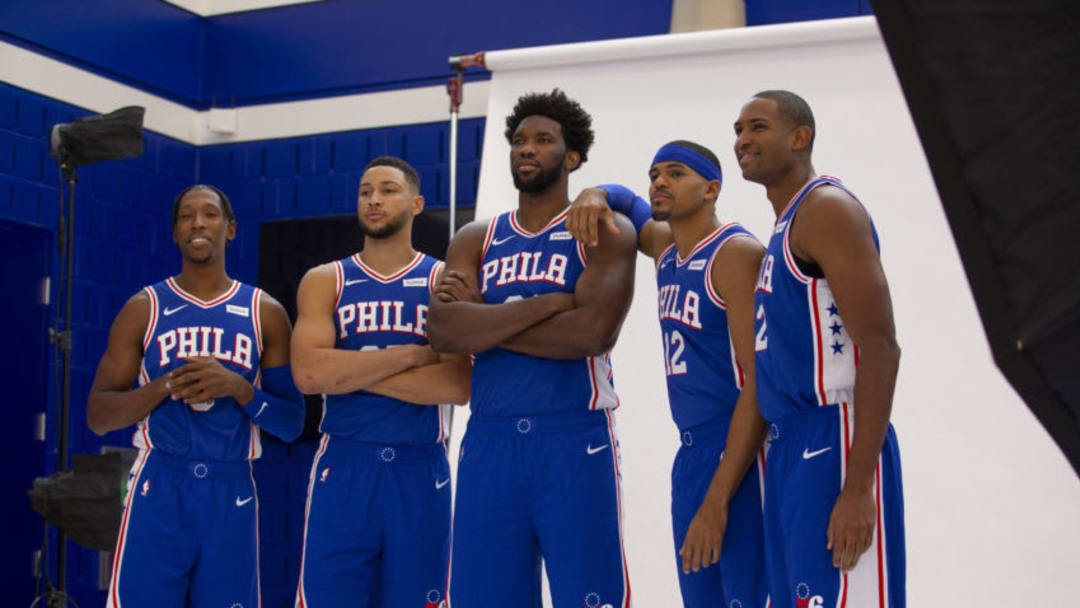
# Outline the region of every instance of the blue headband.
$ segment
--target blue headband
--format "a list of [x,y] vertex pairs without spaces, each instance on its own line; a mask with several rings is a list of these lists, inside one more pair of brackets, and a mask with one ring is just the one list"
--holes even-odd
[[716,180],[722,182],[721,169],[699,153],[679,145],[668,144],[661,147],[653,158],[652,165],[662,162],[679,162],[690,168],[707,180]]

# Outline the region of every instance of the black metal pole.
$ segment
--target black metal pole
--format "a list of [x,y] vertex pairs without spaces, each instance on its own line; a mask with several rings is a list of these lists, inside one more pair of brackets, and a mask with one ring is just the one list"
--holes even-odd
[[[64,163],[64,173],[68,183],[69,193],[65,238],[66,242],[65,252],[64,309],[65,322],[59,345],[63,355],[63,376],[58,428],[58,454],[57,471],[63,471],[68,468],[71,367],[72,335],[72,305],[73,250],[75,186],[77,177],[74,166],[70,166]],[[57,546],[57,589],[63,592],[66,588],[66,536],[62,528],[58,527]]]

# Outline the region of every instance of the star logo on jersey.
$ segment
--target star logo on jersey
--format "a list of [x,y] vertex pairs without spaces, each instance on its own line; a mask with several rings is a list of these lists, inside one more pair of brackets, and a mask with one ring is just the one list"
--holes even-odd
[[170,308],[166,307],[163,311],[163,316],[170,316],[183,309],[189,305],[185,304],[174,308]]
[[515,235],[511,235],[502,239],[493,239],[490,246],[498,246],[514,238]]
[[346,287],[361,283],[366,282],[369,280],[367,279],[355,279],[353,280],[347,280],[345,281],[345,285]]
[[325,483],[330,473],[331,469],[330,467],[326,467],[322,472],[320,476],[320,481]]
[[426,593],[425,600],[425,608],[442,608],[445,606],[445,602],[443,601],[441,592],[437,589],[431,589]]

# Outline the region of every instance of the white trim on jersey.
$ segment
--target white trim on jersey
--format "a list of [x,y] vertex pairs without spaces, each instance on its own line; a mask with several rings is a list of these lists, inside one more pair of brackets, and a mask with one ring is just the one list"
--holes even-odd
[[516,219],[517,210],[511,211],[508,215],[509,223],[512,229],[519,234],[527,238],[533,238],[543,234],[568,216],[571,207],[567,207],[548,222],[545,226],[535,233],[530,232],[519,225]]
[[122,608],[118,592],[119,578],[121,574],[123,558],[125,554],[127,535],[134,496],[138,490],[141,475],[146,463],[150,450],[142,448],[138,453],[132,468],[133,475],[128,487],[121,524],[116,547],[113,553],[113,561],[107,601],[107,608]]
[[343,266],[340,260],[336,260],[333,262],[335,271],[335,289],[336,295],[334,309],[335,310],[340,306],[340,302],[344,286],[344,273]]
[[585,362],[589,373],[591,395],[588,409],[592,410],[603,409],[616,409],[620,403],[610,379],[613,373],[610,361],[610,352],[603,355],[586,357]]
[[617,519],[623,586],[623,596],[618,608],[628,608],[632,607],[631,598],[631,592],[623,533],[623,520],[622,497],[620,462],[620,449],[618,445],[614,414],[611,410],[606,410],[607,426],[611,448],[617,504]]
[[232,285],[224,292],[220,295],[210,300],[202,300],[180,288],[180,287],[172,277],[168,277],[165,282],[175,293],[179,297],[201,308],[206,309],[213,307],[230,299],[239,289],[241,285],[240,281],[233,280]]
[[386,284],[394,282],[417,266],[422,260],[424,256],[421,252],[416,252],[412,260],[400,269],[388,275],[384,275],[376,271],[364,263],[359,254],[353,254],[351,258],[360,270],[376,281]]
[[[814,365],[814,376],[813,381],[819,405],[824,405],[852,400],[856,371],[856,347],[846,330],[838,311],[831,312],[837,308],[826,279],[813,278],[807,286],[807,294],[813,343]],[[831,330],[829,337],[833,343],[826,343],[824,330]]]
[[[875,530],[870,546],[860,558],[854,569],[846,573],[839,572],[839,588],[837,598],[837,608],[862,608],[867,607],[888,608],[890,604],[889,593],[885,527],[884,520],[881,473],[882,469],[882,459],[879,455],[875,469],[874,495],[877,513]],[[853,431],[854,419],[853,407],[847,402],[841,402],[838,407],[841,453],[840,490],[844,486]]]
[[490,219],[488,225],[480,254],[481,263],[485,258],[494,234],[497,224],[498,216],[497,216]]
[[326,451],[331,436],[325,433],[320,442],[319,448],[315,454],[309,479],[309,484],[305,509],[304,528],[302,542],[301,560],[296,602],[297,608],[309,608],[304,589],[304,570],[308,537],[308,526],[313,490],[318,474],[319,461]]

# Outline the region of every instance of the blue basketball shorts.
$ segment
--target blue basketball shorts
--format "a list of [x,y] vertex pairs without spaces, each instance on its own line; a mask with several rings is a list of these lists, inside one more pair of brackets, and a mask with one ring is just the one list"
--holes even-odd
[[546,567],[554,608],[629,608],[630,592],[622,535],[619,449],[612,412],[606,410],[520,417],[471,417],[463,442],[458,474],[450,586],[452,608],[539,608],[541,604],[541,562]]
[[768,595],[765,568],[762,493],[763,453],[759,454],[729,503],[728,519],[719,563],[685,575],[679,553],[691,522],[702,503],[724,452],[729,424],[727,419],[707,422],[680,433],[681,445],[676,455],[671,476],[672,498],[672,518],[676,560],[683,605],[687,608],[762,608],[767,607]]
[[443,443],[420,445],[380,445],[324,435],[314,458],[309,485],[299,583],[295,605],[299,608],[392,608],[414,606],[418,608],[445,608],[450,543],[450,472]]
[[807,410],[774,422],[770,427],[771,446],[766,459],[765,525],[767,566],[772,604],[778,608],[905,608],[905,554],[901,473],[898,445],[894,429],[890,425],[876,471],[874,492],[877,509],[877,521],[873,542],[851,571],[844,573],[833,566],[832,551],[826,549],[828,524],[836,500],[843,486],[854,426],[854,408],[845,403]]
[[107,603],[108,608],[172,608],[200,607],[257,608],[261,606],[258,564],[258,502],[250,461],[225,462],[193,460],[145,448],[139,452],[130,474],[119,536],[113,558],[112,574]]

